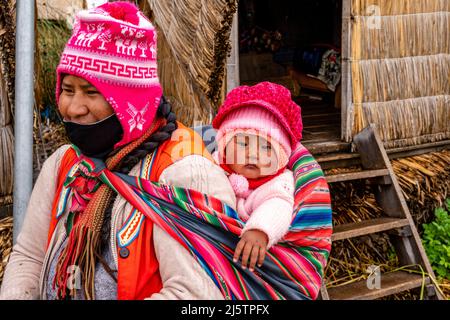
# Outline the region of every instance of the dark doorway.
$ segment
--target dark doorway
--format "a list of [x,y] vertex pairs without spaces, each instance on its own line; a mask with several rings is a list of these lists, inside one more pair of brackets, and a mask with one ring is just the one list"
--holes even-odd
[[[301,106],[304,126],[302,143],[315,153],[338,151],[343,148],[341,141],[341,46],[342,24],[342,0],[304,0],[300,1],[278,0],[239,0],[239,72],[241,84],[251,85],[263,81],[269,81],[281,84],[288,88],[297,103]],[[335,145],[335,150],[325,147],[330,145]]]

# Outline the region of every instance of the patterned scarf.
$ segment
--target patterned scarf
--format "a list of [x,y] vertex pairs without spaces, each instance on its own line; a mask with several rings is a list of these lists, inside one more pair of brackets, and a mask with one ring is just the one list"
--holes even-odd
[[[80,270],[83,288],[86,299],[95,299],[94,292],[94,281],[96,257],[100,255],[101,243],[101,230],[103,223],[106,209],[110,205],[115,191],[100,181],[97,174],[89,166],[91,159],[78,153],[80,161],[77,172],[65,182],[65,186],[70,186],[72,190],[72,201],[67,221],[68,241],[66,246],[62,251],[58,260],[53,286],[57,288],[57,295],[60,299],[64,299],[69,295],[75,298],[76,288],[66,289],[71,275],[67,271],[70,266],[77,266]],[[162,118],[154,121],[153,125],[147,130],[143,136],[127,145],[118,152],[106,160],[105,169],[114,170],[126,156],[138,147],[157,130],[167,122]]]
[[226,299],[317,299],[326,263],[331,247],[331,210],[328,186],[320,166],[302,145],[292,154],[290,166],[295,173],[296,189],[294,200],[295,208],[290,229],[281,242],[270,249],[262,267],[256,267],[254,272],[242,268],[231,259],[245,223],[241,221],[235,211],[217,199],[193,190],[163,185],[140,178],[113,172],[104,164],[96,159],[82,159],[83,164],[89,172],[103,182],[103,186],[115,191],[126,199],[133,207],[168,233],[190,252],[219,288]]

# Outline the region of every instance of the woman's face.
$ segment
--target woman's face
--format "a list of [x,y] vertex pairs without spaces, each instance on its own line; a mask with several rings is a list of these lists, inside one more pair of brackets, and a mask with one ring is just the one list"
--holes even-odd
[[63,77],[61,85],[61,93],[58,103],[58,107],[61,114],[66,121],[74,122],[80,124],[91,124],[102,120],[108,117],[114,113],[113,109],[100,92],[96,88],[83,78],[71,75],[67,75]]
[[226,158],[226,162],[232,171],[247,178],[254,179],[272,174],[276,171],[277,165],[277,159],[276,154],[272,148],[271,144],[265,139],[256,135],[238,134],[240,135],[235,135],[227,145],[225,150]]

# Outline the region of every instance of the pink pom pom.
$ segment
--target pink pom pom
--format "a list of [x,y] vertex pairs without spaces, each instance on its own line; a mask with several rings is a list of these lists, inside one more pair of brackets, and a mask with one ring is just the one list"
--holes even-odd
[[134,4],[127,2],[121,1],[116,2],[106,3],[100,6],[99,7],[108,12],[109,12],[110,16],[116,19],[120,20],[134,24],[139,24],[139,19],[137,15],[138,9]]
[[232,187],[236,195],[237,196],[241,198],[247,198],[249,194],[249,185],[248,181],[244,176],[237,174],[232,173],[229,177],[229,180]]

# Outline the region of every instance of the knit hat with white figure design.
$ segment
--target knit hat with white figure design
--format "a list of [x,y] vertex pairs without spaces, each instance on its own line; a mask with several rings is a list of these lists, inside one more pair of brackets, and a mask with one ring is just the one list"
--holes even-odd
[[127,2],[110,2],[89,10],[80,11],[76,16],[72,34],[62,54],[57,70],[56,101],[59,101],[60,87],[63,74],[69,74],[81,77],[90,82],[105,98],[113,108],[123,128],[123,138],[116,144],[115,148],[122,146],[138,138],[149,128],[155,117],[162,94],[162,89],[160,85],[157,73],[156,44],[156,30],[152,24],[135,5]]

